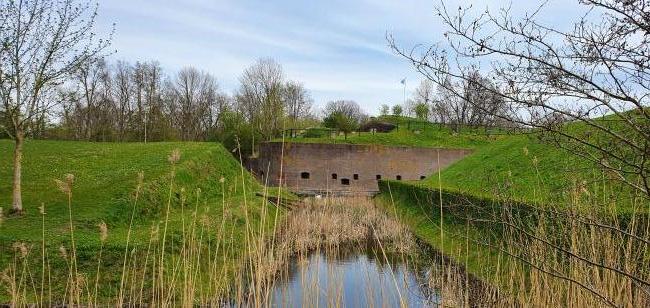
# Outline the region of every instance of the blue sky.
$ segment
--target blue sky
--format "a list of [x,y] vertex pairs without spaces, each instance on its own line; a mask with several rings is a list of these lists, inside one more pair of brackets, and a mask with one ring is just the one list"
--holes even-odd
[[[381,104],[401,103],[403,99],[401,79],[407,78],[407,95],[418,85],[420,77],[405,60],[394,55],[387,46],[384,35],[391,32],[404,47],[416,44],[442,42],[443,27],[434,14],[435,0],[418,0],[300,1],[296,0],[264,1],[187,0],[183,1],[156,0],[101,0],[97,27],[102,31],[110,28],[113,22],[117,25],[112,47],[118,52],[111,58],[130,61],[145,60],[158,60],[168,73],[173,73],[185,66],[193,66],[211,73],[217,78],[222,89],[230,94],[237,89],[240,73],[259,58],[270,57],[282,64],[286,78],[301,81],[310,90],[317,106],[323,106],[328,100],[349,99],[357,101],[368,113],[376,114]],[[576,5],[569,5],[564,1],[551,0],[542,18],[553,24],[566,24],[570,16],[575,16]],[[527,0],[512,7],[516,10],[523,11],[538,5],[539,1]],[[502,1],[475,1],[474,6],[478,8],[503,6]],[[468,1],[446,1],[446,5],[451,8]]]

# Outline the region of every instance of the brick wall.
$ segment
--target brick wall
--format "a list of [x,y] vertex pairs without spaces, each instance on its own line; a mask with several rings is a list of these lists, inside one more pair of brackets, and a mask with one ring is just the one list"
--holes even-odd
[[285,143],[284,148],[281,142],[269,142],[261,145],[258,159],[253,171],[263,183],[277,187],[280,183],[280,174],[282,174],[282,185],[294,191],[302,193],[310,193],[328,191],[336,193],[373,193],[378,191],[377,179],[408,180],[417,180],[435,173],[439,168],[443,168],[461,159],[472,152],[471,150],[403,147],[391,147],[375,145],[329,144],[301,143]]

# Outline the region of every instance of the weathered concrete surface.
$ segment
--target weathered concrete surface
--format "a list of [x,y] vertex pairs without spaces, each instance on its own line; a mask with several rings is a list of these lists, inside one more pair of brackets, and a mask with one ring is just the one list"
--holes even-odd
[[[363,193],[370,194],[378,192],[377,178],[386,179],[417,180],[433,174],[440,168],[444,168],[470,154],[472,150],[460,149],[393,147],[374,145],[294,143],[268,142],[261,145],[257,162],[252,171],[265,183],[270,186],[277,186],[281,184],[293,191],[300,193],[316,193],[331,192],[337,194]],[[344,184],[349,181],[349,185]]]

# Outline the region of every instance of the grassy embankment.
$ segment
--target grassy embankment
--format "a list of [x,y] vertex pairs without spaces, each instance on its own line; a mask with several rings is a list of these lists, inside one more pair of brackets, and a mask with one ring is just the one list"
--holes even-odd
[[[392,211],[420,237],[460,263],[464,263],[469,271],[499,286],[504,291],[513,295],[519,302],[534,305],[644,305],[648,297],[633,287],[615,289],[619,285],[627,285],[633,282],[647,285],[648,256],[647,247],[649,204],[646,200],[619,183],[611,180],[601,171],[571,154],[543,142],[534,134],[513,134],[474,147],[475,153],[422,181],[412,182],[383,181],[380,202],[387,210]],[[568,124],[566,129],[576,131],[585,130],[584,124]],[[441,142],[436,145],[444,148],[449,143]]]
[[[276,209],[254,194],[264,189],[221,145],[212,143],[97,143],[29,140],[25,146],[23,168],[23,199],[25,213],[21,216],[10,215],[12,162],[12,142],[0,139],[0,179],[0,201],[5,216],[0,225],[0,271],[13,267],[21,278],[20,268],[28,268],[31,276],[39,276],[43,271],[40,262],[46,263],[48,280],[52,280],[54,296],[41,301],[66,301],[64,293],[72,292],[70,283],[75,280],[65,277],[71,266],[68,262],[78,262],[79,271],[87,274],[85,279],[92,281],[101,254],[100,296],[116,298],[122,280],[126,279],[123,268],[147,267],[147,264],[137,264],[135,254],[143,258],[149,253],[153,242],[164,236],[170,241],[165,253],[179,254],[192,224],[197,234],[200,224],[202,239],[206,245],[216,240],[224,248],[219,252],[222,256],[228,253],[228,258],[213,256],[219,267],[231,268],[217,273],[232,273],[250,248],[246,238],[247,231],[269,229]],[[40,287],[40,278],[30,285],[25,278],[16,280],[25,285],[0,288],[0,303],[16,297],[15,289],[34,291]],[[66,194],[57,187],[56,179],[66,182],[66,174],[74,175],[70,205]],[[20,249],[22,244],[32,265],[21,266]],[[167,160],[175,148],[180,151],[180,159],[173,165]],[[98,225],[103,222],[108,226],[107,238],[103,241]],[[126,246],[134,259],[128,261],[128,267],[122,263]],[[76,259],[58,256],[65,251],[69,254],[75,248]],[[146,278],[142,273],[142,284],[156,283],[155,279]],[[74,230],[74,247],[71,238],[70,216]],[[44,206],[45,215],[41,215],[40,205]],[[138,175],[141,170],[143,174],[141,182]],[[42,247],[45,242],[45,258]]]
[[[465,129],[456,134],[448,128],[435,125],[418,125],[416,129],[406,127],[407,118],[399,118],[396,122],[400,124],[399,129],[386,134],[356,133],[347,136],[290,139],[295,142],[313,142],[394,145],[473,149],[474,153],[449,167],[420,181],[408,182],[382,182],[379,200],[385,209],[398,215],[401,221],[409,225],[415,234],[467,267],[473,273],[499,285],[511,284],[509,266],[521,266],[508,264],[514,258],[503,253],[503,247],[489,247],[495,244],[520,245],[519,240],[505,239],[503,232],[510,229],[502,222],[480,222],[500,219],[501,207],[506,204],[509,210],[542,209],[551,210],[551,216],[561,216],[558,221],[568,222],[565,214],[581,207],[587,212],[597,212],[614,213],[615,226],[619,226],[623,216],[628,224],[633,212],[643,211],[647,214],[648,206],[641,201],[632,199],[628,190],[606,179],[601,172],[567,152],[541,141],[537,133],[507,134],[498,131],[486,132],[480,129]],[[549,234],[545,234],[543,240],[563,245],[570,241],[567,236],[584,236],[586,240],[593,240],[597,235],[583,231],[565,230],[559,227]],[[539,213],[530,215],[523,213],[513,225],[523,224],[525,230],[535,230]],[[589,201],[576,201],[575,191],[589,191]],[[545,224],[553,224],[549,217],[544,217]],[[443,207],[442,224],[439,209],[441,203]],[[572,125],[567,129],[582,129],[577,125]],[[618,248],[609,247],[601,251],[611,251]],[[561,263],[567,260],[554,259]],[[612,234],[601,235],[605,238]]]

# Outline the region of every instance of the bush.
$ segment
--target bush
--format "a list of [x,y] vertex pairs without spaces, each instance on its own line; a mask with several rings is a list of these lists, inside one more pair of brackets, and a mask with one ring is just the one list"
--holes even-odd
[[330,136],[333,130],[329,129],[321,128],[308,128],[310,129],[306,129],[302,135],[302,137],[309,138],[321,138]]

